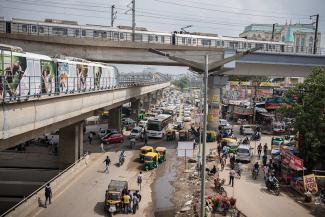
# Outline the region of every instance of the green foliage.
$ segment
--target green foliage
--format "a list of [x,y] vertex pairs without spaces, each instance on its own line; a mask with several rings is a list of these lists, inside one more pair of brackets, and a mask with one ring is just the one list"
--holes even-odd
[[319,168],[317,169],[325,169],[325,97],[325,72],[323,68],[317,67],[312,70],[311,76],[307,77],[303,84],[299,84],[286,93],[286,98],[295,98],[291,108],[281,108],[280,110],[286,117],[295,117],[295,128],[302,136],[304,144],[300,145],[300,152],[305,162],[306,167],[309,169]]
[[229,81],[249,81],[253,80],[251,81],[262,82],[266,82],[270,81],[270,78],[265,76],[247,76],[233,75],[229,75]]
[[172,81],[172,85],[173,84],[181,89],[182,92],[184,89],[188,89],[190,85],[190,82],[188,78],[184,76],[185,77],[183,77],[178,80]]

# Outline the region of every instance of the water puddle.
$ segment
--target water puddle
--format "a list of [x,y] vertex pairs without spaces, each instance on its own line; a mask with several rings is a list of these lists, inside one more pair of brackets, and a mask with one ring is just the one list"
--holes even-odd
[[160,165],[157,170],[156,178],[153,184],[153,197],[155,209],[155,214],[154,212],[155,217],[170,217],[175,216],[175,208],[172,199],[175,189],[172,183],[176,177],[176,170],[175,165],[176,163],[175,150],[168,149],[167,152],[167,161]]

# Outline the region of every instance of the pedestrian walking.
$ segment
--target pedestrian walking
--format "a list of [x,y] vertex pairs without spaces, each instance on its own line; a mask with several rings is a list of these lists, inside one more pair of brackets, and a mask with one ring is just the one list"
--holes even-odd
[[102,141],[100,145],[101,152],[104,152],[102,153],[106,152],[104,148],[104,143]]
[[266,166],[267,160],[267,156],[264,152],[263,158],[262,156],[263,166]]
[[130,198],[128,194],[126,194],[123,196],[123,200],[124,204],[123,202],[124,206],[124,212],[128,214],[129,210],[129,208]]
[[130,199],[128,208],[128,212],[131,213],[133,212],[133,195],[129,189],[128,191],[128,195]]
[[262,145],[260,142],[257,148],[258,150],[258,158],[260,159],[261,154],[262,150]]
[[217,149],[218,154],[219,158],[221,157],[221,153],[222,149],[221,144],[218,144]]
[[226,159],[222,158],[221,159],[221,171],[223,171],[226,163]]
[[110,166],[111,161],[108,155],[104,161],[105,164],[105,168],[104,173],[108,173],[109,171],[108,170],[109,164]]
[[144,141],[145,145],[148,145],[148,136],[146,131],[144,131]]
[[52,190],[49,183],[48,183],[45,188],[45,208],[47,208],[47,202],[48,200],[50,205],[51,204],[52,192]]
[[136,212],[139,207],[139,198],[138,198],[136,193],[134,193],[133,196],[133,210],[132,210],[134,215],[135,213],[136,215]]
[[231,169],[229,173],[229,186],[231,183],[232,188],[234,184],[234,178],[236,174],[235,170]]
[[141,170],[137,178],[137,182],[139,187],[140,192],[141,191],[142,177],[142,173]]
[[93,136],[92,132],[90,132],[88,136],[89,144],[90,145],[91,145]]
[[264,156],[265,155],[267,155],[267,149],[268,151],[267,143],[265,143],[263,147]]

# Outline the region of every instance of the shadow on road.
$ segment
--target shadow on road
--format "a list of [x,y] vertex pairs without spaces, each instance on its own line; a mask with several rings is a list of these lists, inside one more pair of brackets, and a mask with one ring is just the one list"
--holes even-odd
[[94,211],[98,214],[104,216],[106,216],[106,214],[104,210],[104,202],[97,202],[94,208]]

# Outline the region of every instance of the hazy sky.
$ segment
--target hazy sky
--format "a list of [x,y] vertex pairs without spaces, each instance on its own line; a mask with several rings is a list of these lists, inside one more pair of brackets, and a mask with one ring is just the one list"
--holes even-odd
[[[325,0],[215,0],[136,0],[136,25],[144,27],[150,30],[169,32],[178,30],[182,27],[189,25],[194,26],[188,31],[216,33],[220,35],[229,36],[237,36],[243,31],[244,27],[252,23],[276,23],[283,24],[289,22],[311,23],[310,15],[320,14],[319,31],[323,33],[325,28]],[[117,13],[117,18],[114,25],[131,25],[131,13],[124,14],[128,10],[127,6],[132,0],[36,0],[0,0],[0,16],[4,16],[6,19],[19,18],[42,20],[49,18],[74,20],[81,24],[85,24],[110,25],[111,4],[115,4]],[[160,71],[169,72],[185,72],[187,68],[181,67],[163,67],[153,66]],[[122,71],[141,71],[145,66],[119,66]],[[325,35],[323,34],[321,46],[325,49]]]

